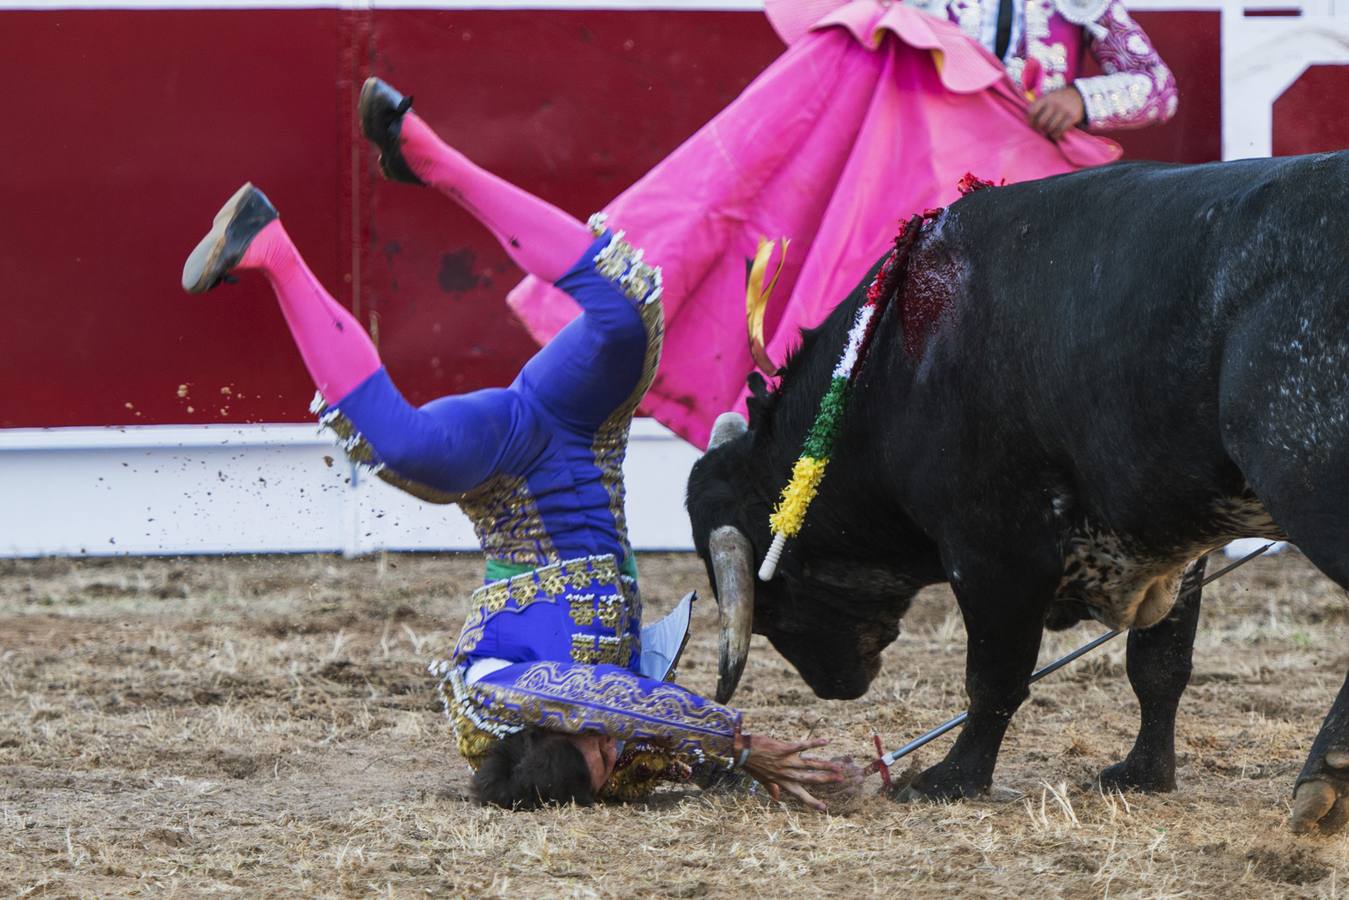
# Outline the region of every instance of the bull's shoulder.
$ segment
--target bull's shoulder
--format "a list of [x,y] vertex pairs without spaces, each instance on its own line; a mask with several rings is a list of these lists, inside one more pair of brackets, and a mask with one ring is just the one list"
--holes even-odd
[[1077,279],[1112,270],[1127,274],[1119,283],[1132,284],[1127,272],[1183,271],[1199,259],[1217,260],[1221,254],[1235,252],[1256,233],[1271,231],[1292,235],[1349,227],[1349,151],[1304,156],[1240,160],[1196,165],[1128,162],[975,192],[950,205],[929,240],[973,271],[986,267],[1002,276],[1032,265],[1039,274]]
[[1199,164],[1128,161],[973,193],[953,203],[949,211],[953,220],[966,224],[976,221],[996,221],[1025,212],[1043,219],[1065,221],[1128,219],[1136,215],[1153,216],[1188,207],[1200,207],[1218,200],[1244,201],[1263,196],[1321,195],[1343,198],[1349,190],[1349,150],[1290,157],[1246,159]]

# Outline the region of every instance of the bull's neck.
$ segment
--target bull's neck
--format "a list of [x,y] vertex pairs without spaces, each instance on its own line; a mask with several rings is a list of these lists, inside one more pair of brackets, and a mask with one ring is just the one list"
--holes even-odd
[[[813,555],[881,559],[892,556],[899,545],[923,558],[922,569],[929,568],[927,557],[936,558],[936,549],[905,513],[900,481],[892,475],[904,462],[897,457],[898,438],[906,427],[905,401],[912,385],[912,366],[902,359],[897,366],[891,355],[903,357],[899,318],[892,309],[878,322],[867,358],[849,389],[841,422],[817,496],[811,504],[800,537],[801,549]],[[801,349],[800,368],[784,386],[787,390],[778,403],[782,440],[778,444],[779,458],[771,470],[780,473],[790,472],[831,384],[834,363],[838,360],[865,294],[858,290],[837,308]]]

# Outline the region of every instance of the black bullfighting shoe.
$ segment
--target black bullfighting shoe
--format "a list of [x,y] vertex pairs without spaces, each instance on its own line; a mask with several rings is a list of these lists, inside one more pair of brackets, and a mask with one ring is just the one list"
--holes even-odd
[[419,185],[425,185],[413,172],[402,155],[400,139],[403,117],[412,106],[412,97],[405,97],[379,78],[371,77],[365,81],[360,94],[358,109],[362,130],[366,137],[380,149],[379,163],[383,174],[390,180]]
[[189,293],[203,293],[217,286],[240,261],[249,245],[259,232],[278,217],[278,213],[265,195],[250,183],[246,183],[228,200],[215,216],[212,228],[191,253],[184,264],[182,279],[183,289]]

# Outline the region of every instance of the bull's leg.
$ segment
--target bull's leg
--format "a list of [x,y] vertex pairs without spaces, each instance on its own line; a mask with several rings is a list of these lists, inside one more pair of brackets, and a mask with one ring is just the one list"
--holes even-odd
[[1128,677],[1140,704],[1141,723],[1134,746],[1126,759],[1103,770],[1099,777],[1102,788],[1151,792],[1173,791],[1176,787],[1174,737],[1177,708],[1191,675],[1193,647],[1200,611],[1203,579],[1206,565],[1206,556],[1192,564],[1185,572],[1175,606],[1165,619],[1148,629],[1129,631],[1127,658]]
[[975,580],[970,576],[952,578],[967,632],[966,686],[969,697],[969,717],[945,759],[920,774],[899,799],[927,798],[945,800],[978,795],[989,790],[1000,747],[1011,717],[1028,696],[1029,677],[1035,666],[1043,630],[1044,612],[1059,575],[1028,578],[1017,584],[1005,575],[1015,569],[999,568]]
[[1349,821],[1349,679],[1347,677],[1314,742],[1308,758],[1297,780],[1294,795],[1292,826],[1294,831],[1302,833],[1318,827],[1325,832],[1339,832]]
[[[1326,833],[1341,831],[1349,822],[1349,681],[1348,677],[1339,692],[1314,741],[1308,758],[1295,784],[1291,826],[1295,832],[1307,832],[1317,828]],[[1324,494],[1282,518],[1273,503],[1269,504],[1278,521],[1303,553],[1323,572],[1343,588],[1349,591],[1349,492],[1343,482],[1326,477],[1311,483],[1325,486]],[[1341,466],[1349,465],[1349,459],[1340,459]]]
[[[1336,418],[1327,419],[1340,430],[1326,429],[1325,458],[1316,460],[1317,464],[1286,465],[1281,459],[1259,455],[1263,445],[1249,454],[1253,462],[1242,461],[1250,483],[1274,519],[1309,560],[1342,588],[1349,590],[1349,482],[1344,473],[1349,472],[1349,426],[1340,407]],[[1296,833],[1319,829],[1325,832],[1341,831],[1349,822],[1349,683],[1347,679],[1318,732],[1307,760],[1295,783],[1291,826]]]
[[[1227,336],[1221,385],[1220,418],[1224,446],[1273,521],[1313,564],[1342,588],[1349,589],[1349,418],[1344,414],[1349,385],[1345,372],[1345,336],[1349,331],[1349,305],[1344,302],[1342,270],[1336,269],[1336,278],[1250,279],[1269,290],[1265,297],[1252,305]],[[1294,789],[1292,823],[1293,831],[1338,831],[1349,822],[1349,680],[1325,718]]]

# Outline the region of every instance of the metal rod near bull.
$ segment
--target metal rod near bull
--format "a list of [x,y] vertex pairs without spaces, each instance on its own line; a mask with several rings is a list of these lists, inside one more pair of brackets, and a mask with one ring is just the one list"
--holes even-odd
[[[866,768],[867,775],[888,768],[895,762],[950,731],[962,725],[968,717],[967,711],[962,713],[895,750],[881,756]],[[1121,634],[1122,630],[1112,630],[1100,635],[1086,644],[1034,672],[1027,683],[1033,683],[1059,669]],[[1227,574],[1266,552],[1274,545],[1270,542],[1203,579],[1199,586],[1206,585]]]

